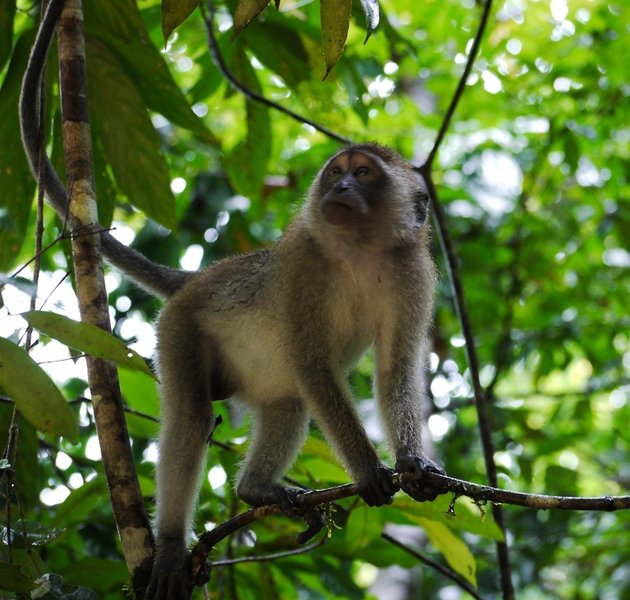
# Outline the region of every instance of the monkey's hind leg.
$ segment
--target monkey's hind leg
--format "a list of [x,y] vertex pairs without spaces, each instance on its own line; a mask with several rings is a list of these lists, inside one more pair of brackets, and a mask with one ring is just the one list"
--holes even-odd
[[214,423],[210,393],[212,383],[207,375],[210,369],[208,362],[207,349],[203,347],[201,336],[193,334],[190,319],[173,319],[173,314],[168,315],[166,306],[160,322],[158,351],[161,386],[161,424],[158,462],[156,468],[156,516],[155,520],[156,550],[152,575],[147,597],[177,599],[189,597],[190,564],[187,549],[187,539],[191,528],[194,509],[201,479],[208,439]]
[[297,399],[289,399],[256,406],[253,411],[253,422],[250,446],[240,472],[236,487],[239,498],[253,506],[260,506],[266,504],[278,504],[288,512],[295,507],[294,501],[299,489],[285,486],[280,483],[280,479],[293,462],[305,438],[308,428],[308,414],[301,400]]

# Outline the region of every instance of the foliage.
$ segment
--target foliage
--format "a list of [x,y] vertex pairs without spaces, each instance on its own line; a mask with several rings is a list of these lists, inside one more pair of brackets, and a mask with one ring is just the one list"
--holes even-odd
[[[627,298],[630,287],[629,88],[623,59],[629,22],[624,3],[600,0],[502,1],[494,7],[484,43],[433,171],[459,259],[491,417],[502,485],[525,491],[578,495],[620,494],[629,488],[630,344]],[[100,219],[154,261],[189,268],[268,244],[280,235],[320,162],[338,146],[312,128],[233,92],[213,62],[199,10],[186,17],[193,3],[84,2],[90,102]],[[365,18],[374,2],[353,3],[344,53],[338,58],[321,34],[328,27],[317,2],[293,3],[283,0],[278,11],[269,5],[234,37],[231,25],[237,2],[217,6],[218,45],[229,69],[248,88],[353,140],[377,140],[392,145],[418,165],[429,152],[455,89],[480,12],[472,0],[381,1],[379,27],[363,45],[375,22]],[[62,344],[43,335],[30,355],[42,366],[62,391],[79,425],[79,442],[39,436],[40,421],[21,419],[18,457],[0,465],[13,470],[16,494],[7,505],[7,477],[3,477],[0,504],[13,507],[0,542],[0,582],[22,592],[48,584],[49,594],[95,592],[102,598],[119,598],[128,576],[121,558],[98,454],[81,361]],[[224,597],[284,597],[362,598],[388,579],[395,565],[405,570],[407,593],[439,598],[453,592],[452,582],[380,537],[382,527],[477,584],[484,599],[497,595],[493,521],[459,500],[455,518],[445,516],[446,505],[417,505],[399,497],[391,507],[367,510],[359,503],[343,501],[330,542],[308,554],[215,568],[209,585]],[[518,598],[622,598],[630,595],[629,514],[542,512],[508,508],[505,515]],[[16,107],[20,82],[37,19],[31,4],[0,0],[0,176],[0,269],[9,274],[33,257],[33,182],[21,152]],[[447,472],[463,479],[485,481],[469,375],[447,279],[442,276],[433,334],[428,437]],[[198,529],[223,521],[242,509],[231,489],[247,431],[246,418],[231,404],[218,403],[223,419],[209,453],[210,476],[203,484]],[[146,373],[122,369],[121,380],[143,493],[151,502],[155,425],[157,401],[154,383]],[[107,277],[116,335],[147,358],[154,344],[149,324],[159,305],[113,273]],[[30,387],[42,389],[32,372],[5,357],[13,351],[27,323],[16,315],[29,309],[25,280],[6,278],[1,289],[2,368],[16,368],[25,385],[16,392],[0,372],[2,390],[17,402],[36,402]],[[212,559],[267,554],[292,547],[302,525],[276,516],[218,546]],[[64,274],[68,268],[66,247],[60,242],[43,254],[37,306],[78,318]],[[315,430],[289,476],[308,486],[322,487],[348,480]],[[351,376],[370,434],[380,443],[368,379],[372,364],[368,355]],[[60,139],[55,84],[47,84],[52,157],[59,165]],[[0,402],[0,441],[7,440],[13,406]],[[44,245],[55,240],[64,228],[46,211]],[[11,566],[8,559],[8,531],[14,531]],[[337,18],[337,39],[348,21]],[[444,265],[436,243],[435,253],[441,272]],[[46,403],[40,412],[60,414]],[[57,68],[51,56],[49,75]]]

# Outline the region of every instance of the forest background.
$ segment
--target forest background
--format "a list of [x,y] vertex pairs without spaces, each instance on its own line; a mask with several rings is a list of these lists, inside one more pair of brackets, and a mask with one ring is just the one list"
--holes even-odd
[[[234,38],[235,3],[218,4],[214,25],[219,51],[231,76],[249,90],[310,119],[307,124],[234,90],[209,49],[202,14],[178,15],[169,2],[85,2],[86,50],[97,198],[101,225],[157,262],[189,269],[272,243],[291,219],[318,167],[340,145],[313,125],[355,141],[375,140],[390,145],[419,167],[431,156],[431,174],[455,255],[479,365],[478,379],[486,402],[500,487],[527,492],[579,496],[622,495],[630,488],[630,319],[627,306],[630,287],[629,86],[627,72],[629,13],[623,3],[597,0],[510,0],[479,5],[472,0],[381,1],[377,28],[368,2],[354,2],[347,16],[330,11],[331,23],[350,23],[342,55],[326,40],[325,2],[281,2],[279,11],[270,6]],[[0,447],[7,449],[1,463],[0,587],[7,598],[47,586],[51,596],[118,598],[129,580],[109,502],[81,350],[58,342],[55,335],[35,334],[30,354],[60,389],[79,428],[76,434],[55,430],[44,436],[39,418],[19,419],[19,440],[11,426],[15,399],[5,375],[0,403]],[[490,598],[501,595],[494,543],[501,534],[490,513],[461,498],[449,516],[450,496],[420,505],[399,494],[392,506],[370,510],[352,498],[342,501],[333,516],[340,526],[326,543],[306,553],[214,568],[208,587],[212,598],[363,598],[387,592],[387,597]],[[20,84],[39,18],[39,4],[0,0],[0,270],[2,274],[0,331],[8,344],[23,342],[32,295],[38,308],[79,320],[64,225],[46,207],[39,283],[32,287],[36,227],[35,186],[20,145],[17,106]],[[630,518],[627,512],[550,511],[505,507],[504,516],[513,584],[520,598],[622,599],[630,594]],[[474,393],[476,374],[472,371],[438,234],[433,249],[441,276],[432,335],[426,436],[438,462],[454,477],[485,484],[486,472]],[[210,452],[197,525],[200,532],[243,511],[231,486],[246,440],[247,418],[220,402],[223,419]],[[144,498],[151,509],[158,409],[155,381],[142,370],[122,367],[119,372],[134,457]],[[113,333],[144,358],[151,358],[155,342],[152,325],[160,305],[111,270],[106,273]],[[263,520],[216,546],[210,561],[290,551],[301,525],[280,516]],[[349,481],[315,429],[290,476],[308,487],[321,488]],[[350,378],[370,435],[386,454],[374,410],[370,383],[372,356],[360,362]],[[63,173],[55,51],[48,67],[47,104],[51,157]],[[484,37],[451,121],[445,121],[487,7]],[[443,565],[446,575],[424,560]]]

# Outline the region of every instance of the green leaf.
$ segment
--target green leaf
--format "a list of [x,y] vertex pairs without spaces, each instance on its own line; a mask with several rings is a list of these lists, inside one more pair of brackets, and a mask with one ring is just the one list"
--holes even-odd
[[2,125],[0,129],[0,193],[0,270],[6,271],[12,266],[23,243],[30,215],[35,183],[20,143],[20,130],[17,108],[22,76],[25,69],[33,32],[29,31],[19,38],[0,92],[0,115],[2,115]]
[[[87,47],[89,93],[93,128],[102,141],[104,153],[113,170],[118,186],[131,202],[160,224],[172,229],[175,225],[174,197],[170,188],[168,166],[161,152],[161,141],[151,122],[147,109],[133,82],[125,73],[115,55],[103,43],[93,40]],[[116,106],[116,118],[111,112]]]
[[380,537],[383,530],[383,521],[382,523],[380,512],[363,504],[361,504],[350,513],[345,530],[345,535],[347,543],[353,548],[361,548],[366,546],[374,540]]
[[13,34],[13,25],[16,8],[16,0],[0,0],[0,71],[2,70],[6,62],[9,58],[11,54]]
[[418,523],[422,526],[434,547],[442,553],[450,566],[458,573],[474,586],[477,587],[476,574],[476,563],[475,559],[467,545],[446,526],[433,520],[425,519],[420,519]]
[[34,327],[40,331],[70,347],[95,357],[110,360],[122,366],[143,372],[149,375],[154,376],[151,370],[140,355],[130,349],[121,341],[109,333],[89,323],[75,321],[65,316],[50,312],[42,311],[30,311],[21,315]]
[[88,49],[95,39],[102,41],[116,56],[119,63],[118,67],[124,71],[133,83],[148,108],[163,115],[166,119],[194,133],[197,138],[207,143],[218,145],[217,141],[201,119],[193,112],[187,99],[175,81],[162,55],[151,41],[135,2],[131,0],[121,0],[117,2],[85,2],[86,42]]
[[107,486],[105,477],[99,476],[92,480],[87,482],[79,488],[72,491],[63,503],[55,507],[55,512],[51,522],[55,525],[71,528],[78,524],[83,524],[89,521],[91,516],[97,507],[102,506],[102,500],[107,494]]
[[121,560],[114,560],[94,557],[90,556],[72,562],[60,570],[65,582],[81,586],[89,587],[98,590],[114,589],[114,586],[120,586],[120,583],[128,581],[128,572],[124,562]]
[[40,431],[57,436],[64,436],[74,443],[78,442],[78,428],[75,416],[58,389],[54,383],[40,366],[36,364],[26,351],[8,340],[0,337],[0,385],[14,401],[19,411]]
[[294,472],[308,476],[311,480],[321,482],[326,482],[326,484],[344,484],[349,482],[349,477],[343,468],[334,461],[322,460],[324,459],[310,457],[304,454],[304,457],[296,463],[293,468]]
[[8,592],[18,592],[27,593],[34,589],[35,585],[30,578],[23,574],[23,569],[20,565],[3,562],[0,561],[0,590],[4,590]]
[[102,145],[102,139],[96,138],[93,145],[93,163],[96,197],[97,199],[99,223],[103,228],[109,228],[112,222],[116,196],[116,191],[111,174],[107,167],[107,163]]
[[384,508],[388,518],[395,522],[409,522],[418,524],[420,519],[427,518],[445,525],[451,528],[496,540],[503,540],[502,532],[496,524],[489,510],[482,515],[479,509],[470,499],[462,497],[457,499],[454,509],[455,515],[450,514],[451,494],[442,495],[433,501],[419,503],[404,495],[399,494],[392,505]]
[[[146,376],[143,372],[120,369],[119,375],[121,390],[126,404],[131,408],[139,412],[153,417],[157,415],[159,401],[155,379]],[[129,430],[132,436],[147,439],[154,438],[157,434],[159,426],[155,421],[129,412],[126,417]]]
[[[308,60],[308,56],[301,37],[293,30],[283,25],[267,21],[263,24],[257,24],[249,28],[245,38],[248,46],[261,63],[276,73],[290,86],[296,88],[303,81],[309,78],[311,69]],[[274,40],[273,44],[268,43],[270,39]]]
[[262,12],[266,8],[269,3],[269,0],[239,0],[234,15],[233,39]]
[[367,42],[371,34],[375,31],[378,26],[380,19],[379,5],[378,0],[360,0],[361,6],[366,18],[366,25],[367,33],[364,42],[365,44]]
[[[246,100],[247,122],[247,136],[226,158],[224,162],[231,183],[236,191],[246,197],[255,197],[259,195],[267,169],[267,165],[271,151],[271,126],[268,108],[257,102]],[[232,60],[232,71],[238,80],[251,90],[260,94],[262,90],[256,74],[245,53],[239,48],[234,54]]]
[[199,0],[162,0],[162,30],[165,43],[167,42],[171,34],[195,9],[199,5]]
[[[34,475],[40,467],[38,454],[41,443],[36,428],[22,416],[19,422],[19,450],[18,467],[15,471],[16,485],[20,492],[21,501],[26,505],[33,505],[39,502],[40,487],[41,479]],[[13,406],[9,404],[0,405],[0,432],[9,433],[13,417]],[[7,440],[0,433],[0,444]]]
[[325,61],[325,79],[342,54],[348,34],[352,3],[351,0],[321,0],[321,28],[322,42]]

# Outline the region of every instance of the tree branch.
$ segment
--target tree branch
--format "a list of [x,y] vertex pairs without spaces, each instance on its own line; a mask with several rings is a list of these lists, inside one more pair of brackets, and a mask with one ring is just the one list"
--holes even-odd
[[[473,483],[428,471],[422,476],[422,482],[427,484],[443,493],[452,493],[458,496],[466,496],[479,503],[491,502],[544,510],[573,510],[612,511],[630,509],[630,496],[572,497],[531,494],[511,491]],[[244,512],[218,525],[212,530],[201,535],[192,552],[192,563],[193,579],[199,585],[206,583],[208,574],[204,569],[206,558],[217,543],[242,528],[254,522],[273,515],[284,514],[279,505],[265,505]],[[325,489],[305,492],[297,496],[297,504],[301,510],[312,510],[321,505],[358,495],[357,484],[346,484]],[[414,477],[409,474],[395,474],[393,481],[398,484],[403,479]]]

